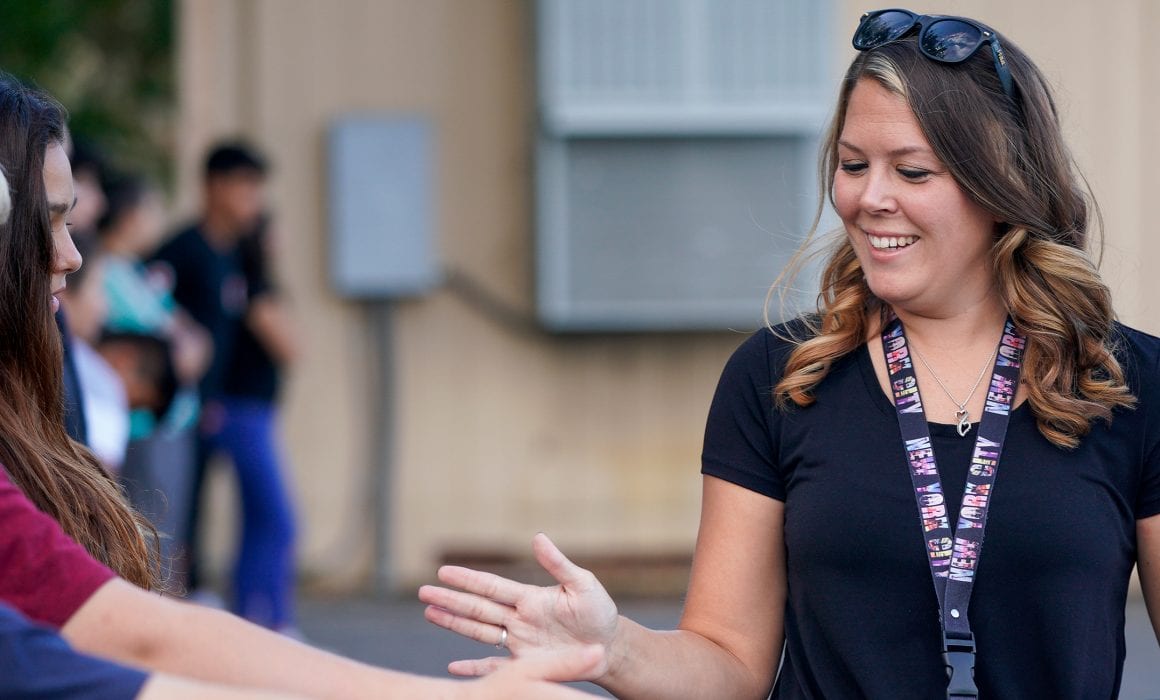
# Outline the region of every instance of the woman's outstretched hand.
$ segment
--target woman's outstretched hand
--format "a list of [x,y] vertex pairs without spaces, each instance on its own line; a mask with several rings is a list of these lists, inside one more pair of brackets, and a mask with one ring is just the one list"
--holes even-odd
[[467,700],[582,700],[592,696],[576,690],[555,684],[554,681],[567,681],[589,673],[603,662],[603,652],[599,646],[590,646],[564,653],[528,655],[516,661],[508,663],[499,671],[483,679],[461,686],[468,691],[462,696]]
[[[585,646],[600,645],[605,651],[597,663],[579,671],[575,678],[558,678],[554,680],[596,680],[608,672],[609,649],[616,635],[619,620],[616,605],[593,574],[569,561],[547,536],[541,533],[533,539],[533,551],[538,562],[559,584],[549,587],[527,585],[495,575],[455,566],[443,566],[438,572],[439,581],[451,587],[423,586],[419,591],[419,599],[428,604],[424,615],[430,622],[480,642],[493,645],[505,644],[515,658],[549,652],[580,653]],[[476,676],[490,674],[511,660],[505,656],[458,661],[449,664],[449,671],[455,675]]]

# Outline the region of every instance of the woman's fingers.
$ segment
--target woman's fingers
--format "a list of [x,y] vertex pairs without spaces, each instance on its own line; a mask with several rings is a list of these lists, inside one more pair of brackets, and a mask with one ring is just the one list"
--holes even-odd
[[420,587],[418,595],[420,601],[443,609],[456,615],[495,625],[503,625],[516,611],[510,606],[501,604],[472,593],[466,593],[430,585]]
[[487,598],[506,605],[513,606],[522,598],[529,586],[492,574],[457,566],[441,566],[437,573],[438,579],[443,583]]
[[561,653],[538,653],[516,660],[510,657],[491,657],[487,658],[455,661],[448,664],[448,671],[455,676],[474,677],[489,675],[502,668],[508,667],[508,673],[515,673],[527,679],[560,682],[569,682],[587,679],[595,676],[604,660],[604,650],[599,645],[591,645]]
[[464,677],[476,677],[488,675],[513,662],[512,657],[488,657],[490,658],[453,661],[448,666],[448,670],[451,674]]
[[503,632],[503,626],[484,623],[457,615],[441,608],[429,605],[424,611],[424,616],[429,622],[476,641],[487,644],[496,645],[506,641]]
[[[591,573],[573,563],[542,533],[533,540],[534,555],[541,566],[562,585],[543,587],[522,584],[496,575],[456,566],[442,566],[437,573],[439,580],[448,586],[423,586],[419,591],[419,599],[429,605],[424,614],[428,621],[468,638],[487,644],[507,643],[520,656],[549,649],[578,648],[582,640],[588,642],[610,640],[615,632],[617,619],[615,605]],[[479,670],[479,666],[467,666],[465,672],[469,675]]]
[[538,533],[533,539],[533,551],[538,562],[555,580],[566,587],[574,587],[586,583],[589,572],[571,562],[555,545],[545,533]]
[[[534,587],[492,574],[457,566],[441,566],[436,576],[442,583],[514,608]],[[533,551],[537,561],[553,578],[566,587],[582,586],[590,581],[591,574],[568,559],[544,533],[538,533],[533,540]]]

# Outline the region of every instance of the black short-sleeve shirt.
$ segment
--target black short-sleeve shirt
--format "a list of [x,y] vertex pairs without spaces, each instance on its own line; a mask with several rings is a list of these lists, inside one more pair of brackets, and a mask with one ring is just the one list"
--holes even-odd
[[[164,270],[171,278],[174,300],[210,333],[213,343],[213,357],[199,388],[204,398],[211,399],[220,397],[224,390],[225,374],[233,352],[240,325],[248,303],[245,278],[242,271],[236,246],[221,250],[211,246],[198,225],[192,225],[180,231],[157,251],[150,262],[151,270]],[[168,269],[157,267],[162,262]]]
[[[749,337],[728,362],[712,404],[705,437],[702,472],[785,502],[788,596],[785,615],[786,655],[773,698],[945,698],[946,683],[936,601],[894,407],[877,382],[867,345],[838,360],[815,391],[816,404],[779,411],[771,395],[794,345],[768,329]],[[1160,513],[1160,339],[1117,325],[1117,354],[1138,403],[1136,409],[1115,411],[1111,425],[1098,421],[1074,451],[1057,448],[1040,435],[1028,403],[1012,411],[970,609],[971,624],[978,646],[976,677],[982,698],[1117,698],[1124,657],[1124,612],[1129,576],[1136,559],[1136,520]],[[963,439],[951,425],[931,424],[931,436],[953,524],[956,520],[978,424]]]
[[[277,363],[251,328],[248,322],[244,321],[238,324],[233,354],[226,365],[223,383],[223,393],[228,396],[273,402],[278,394],[280,382],[280,372]],[[247,289],[247,308],[260,297],[275,298],[279,293],[271,278],[266,252],[265,231],[259,230],[244,237],[238,245],[238,258]]]

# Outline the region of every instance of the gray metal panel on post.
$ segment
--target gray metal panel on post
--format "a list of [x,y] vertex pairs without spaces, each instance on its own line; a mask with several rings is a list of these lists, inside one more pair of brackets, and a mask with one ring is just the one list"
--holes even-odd
[[435,181],[433,129],[428,120],[422,117],[362,116],[339,119],[332,125],[329,141],[329,176],[330,268],[332,283],[340,295],[357,299],[383,299],[421,295],[440,282],[435,243]]

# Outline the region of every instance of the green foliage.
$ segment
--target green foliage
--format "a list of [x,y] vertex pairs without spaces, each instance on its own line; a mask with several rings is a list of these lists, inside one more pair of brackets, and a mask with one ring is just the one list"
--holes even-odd
[[174,153],[174,0],[0,0],[0,68],[51,93],[69,109],[71,130],[77,137],[97,144],[115,164],[145,172],[167,181]]

